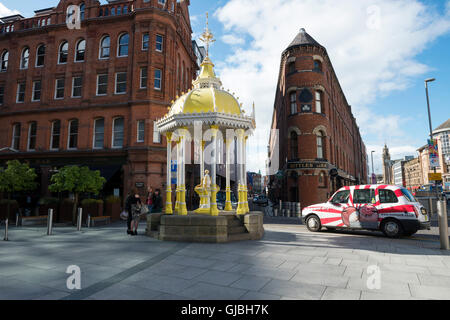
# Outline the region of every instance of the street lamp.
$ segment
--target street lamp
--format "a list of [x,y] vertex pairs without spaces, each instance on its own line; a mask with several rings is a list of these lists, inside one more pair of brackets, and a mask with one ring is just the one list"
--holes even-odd
[[376,151],[371,151],[371,155],[372,169],[372,175],[371,180],[373,185],[374,184],[376,183],[376,178],[375,181],[374,180],[374,176],[376,177],[374,171],[373,157],[373,153]]
[[433,139],[432,128],[431,115],[429,98],[428,87],[428,83],[437,80],[434,78],[430,78],[425,80],[425,85],[427,102],[428,114],[429,123],[430,137],[431,141]]

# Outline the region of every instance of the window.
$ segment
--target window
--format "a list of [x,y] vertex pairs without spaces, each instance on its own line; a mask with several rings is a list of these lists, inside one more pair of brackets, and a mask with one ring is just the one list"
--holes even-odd
[[25,97],[26,85],[25,83],[19,83],[17,89],[17,93],[16,102],[19,103],[23,103],[25,101]]
[[165,5],[166,1],[167,0],[158,0],[158,3],[162,5]]
[[0,85],[0,104],[1,106],[4,102],[4,86],[2,85]]
[[138,120],[137,125],[137,142],[144,142],[145,136],[145,120]]
[[115,94],[122,94],[126,93],[127,85],[127,74],[126,72],[122,72],[120,73],[116,73],[116,83]]
[[19,150],[20,148],[20,144],[21,128],[21,124],[19,123],[17,123],[13,125],[13,132],[12,139],[11,148],[15,150]]
[[26,69],[28,68],[29,58],[29,48],[27,47],[25,48],[24,48],[22,52],[21,59],[20,68],[22,69]]
[[315,95],[316,99],[316,112],[318,113],[322,113],[322,92],[320,91],[316,91]]
[[80,76],[76,77],[73,77],[72,80],[72,98],[78,98],[82,96],[82,86],[83,78]]
[[292,62],[288,64],[288,72],[289,74],[294,72],[296,71],[296,67],[295,62]]
[[161,35],[156,35],[156,51],[161,52],[163,51],[163,36]]
[[373,189],[357,189],[359,190],[354,190],[354,203],[357,204],[370,204],[375,203],[375,193]]
[[99,58],[102,59],[108,59],[110,56],[110,37],[108,36],[104,36],[101,40],[100,45],[100,49]]
[[154,88],[157,90],[161,90],[161,78],[162,74],[161,70],[157,69],[156,68],[154,75],[155,75],[154,84]]
[[126,33],[124,34],[123,34],[119,37],[118,56],[120,57],[129,55],[128,54],[129,36],[127,33]]
[[85,60],[85,57],[86,41],[83,39],[77,43],[75,57],[75,61],[77,62],[81,62]]
[[115,7],[111,8],[111,15],[114,16],[115,16],[116,12],[115,13],[115,8],[113,8]]
[[398,199],[394,192],[391,190],[384,189],[380,189],[379,192],[380,203],[397,203],[398,201]]
[[142,67],[140,70],[140,89],[147,88],[147,82],[148,74],[147,76],[148,71],[147,67]]
[[68,53],[68,43],[69,42],[65,41],[61,43],[59,50],[59,55],[58,62],[59,64],[63,64],[67,63]]
[[324,159],[324,135],[322,131],[319,131],[317,135],[317,158],[320,159]]
[[322,71],[322,65],[321,61],[317,60],[314,60],[314,69],[312,70],[317,71]]
[[85,18],[85,5],[86,4],[82,3],[79,8],[80,10],[80,20],[84,20]]
[[1,56],[0,63],[0,71],[3,72],[7,71],[8,66],[9,52],[5,50],[2,54]]
[[68,149],[76,149],[77,147],[78,129],[79,123],[78,125],[78,120],[74,119],[76,120],[71,120],[69,123],[69,130],[68,145]]
[[33,88],[32,101],[40,101],[41,97],[41,82],[40,80],[38,81],[34,81],[33,84]]
[[324,172],[320,172],[319,175],[319,187],[322,188],[326,188],[327,186],[326,174]]
[[56,120],[52,122],[52,127],[50,145],[50,149],[54,150],[59,149],[60,145],[61,127],[61,122],[60,120]]
[[107,95],[107,89],[108,75],[106,74],[99,74],[101,75],[97,75],[97,96]]
[[347,203],[350,195],[350,191],[348,190],[344,190],[346,191],[341,191],[335,194],[331,201],[333,203],[339,203],[343,204]]
[[37,123],[35,122],[31,122],[29,126],[28,141],[27,150],[30,151],[34,151],[36,147],[37,126]]
[[294,131],[292,131],[290,135],[291,151],[291,160],[298,159],[298,136],[296,132]]
[[129,13],[128,12],[128,7],[126,4],[123,9],[123,14]]
[[148,50],[149,46],[149,35],[148,33],[144,33],[142,37],[142,50],[144,50],[144,51]]
[[124,137],[124,118],[115,118],[113,122],[112,142],[112,147],[115,148],[121,148],[123,147]]
[[37,50],[36,59],[36,67],[40,67],[44,66],[45,58],[45,45],[40,45]]
[[293,115],[297,113],[297,105],[296,96],[296,92],[292,92],[290,95],[290,107],[291,105],[290,111],[291,115]]
[[96,119],[94,123],[94,129],[93,148],[96,149],[100,149],[104,148],[104,119],[102,118],[98,119]]
[[117,15],[121,15],[122,13],[122,7],[119,6],[117,9]]
[[153,123],[153,143],[161,143],[161,135],[158,129],[157,128],[155,120]]
[[55,91],[55,99],[63,99],[64,97],[65,83],[65,79],[58,79],[56,80]]

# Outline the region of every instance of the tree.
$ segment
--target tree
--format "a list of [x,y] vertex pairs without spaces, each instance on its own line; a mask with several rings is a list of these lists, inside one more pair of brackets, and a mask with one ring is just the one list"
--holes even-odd
[[15,192],[34,190],[37,186],[36,180],[37,176],[34,168],[30,168],[27,163],[21,163],[17,160],[11,160],[7,162],[7,168],[0,168],[0,191],[7,193],[8,202],[7,209],[7,214],[8,220],[10,217],[10,213],[11,195]]
[[72,220],[74,224],[76,220],[76,211],[79,199],[79,194],[87,192],[97,194],[102,189],[106,179],[100,175],[100,171],[96,170],[96,171],[91,170],[86,166],[82,167],[74,166],[66,166],[58,170],[60,171],[53,175],[52,174],[51,180],[52,184],[49,186],[49,190],[53,192],[61,192],[66,191],[74,193],[75,198],[72,213]]

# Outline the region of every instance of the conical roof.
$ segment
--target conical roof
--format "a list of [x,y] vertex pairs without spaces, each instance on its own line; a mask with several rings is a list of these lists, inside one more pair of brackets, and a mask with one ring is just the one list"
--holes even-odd
[[450,119],[449,119],[443,123],[435,129],[434,130],[433,132],[441,131],[445,131],[450,130]]
[[286,50],[287,50],[294,47],[300,46],[311,45],[318,46],[322,47],[315,39],[308,34],[304,28],[301,28],[299,32],[295,38],[287,48]]

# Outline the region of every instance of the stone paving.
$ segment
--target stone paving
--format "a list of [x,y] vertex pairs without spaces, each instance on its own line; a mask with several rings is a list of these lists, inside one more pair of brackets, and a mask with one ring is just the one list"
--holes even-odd
[[[8,242],[0,241],[0,299],[199,299],[264,300],[293,299],[297,300],[318,299],[450,299],[450,253],[439,250],[439,239],[433,234],[419,234],[409,239],[388,239],[378,233],[364,232],[332,232],[309,233],[304,226],[296,224],[298,220],[292,220],[290,224],[276,224],[268,220],[263,240],[216,244],[162,242],[142,235],[133,237],[125,234],[123,223],[88,229],[78,232],[74,228],[64,227],[55,228],[53,236],[46,236],[44,228],[11,228]],[[65,273],[69,265],[78,265],[81,269],[81,290],[68,290],[66,284],[69,274]],[[381,274],[380,289],[369,289],[367,283],[372,266],[378,266]],[[3,239],[3,229],[0,234]]]

